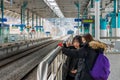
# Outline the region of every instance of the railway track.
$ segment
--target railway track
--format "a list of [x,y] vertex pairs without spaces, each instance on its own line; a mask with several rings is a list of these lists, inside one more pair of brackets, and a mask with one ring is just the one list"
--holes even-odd
[[[36,75],[35,72],[36,72],[36,68],[40,61],[44,57],[52,50],[58,45],[56,44],[60,41],[50,40],[52,41],[49,41],[40,45],[37,45],[29,48],[29,49],[21,51],[20,53],[18,50],[18,54],[16,51],[16,53],[3,58],[1,58],[0,63],[0,80],[29,80],[31,79],[28,79],[30,74],[35,75]],[[32,79],[31,80],[35,80],[35,76],[30,78]]]
[[14,53],[15,52],[11,53],[8,53],[10,54],[6,56],[6,57],[1,60],[0,61],[0,67],[5,65],[20,58],[30,54],[31,53],[38,50],[39,49],[40,49],[48,45],[53,41],[51,40],[52,41],[47,41],[47,44],[45,44],[45,42],[35,46],[30,47],[26,49],[24,49]]

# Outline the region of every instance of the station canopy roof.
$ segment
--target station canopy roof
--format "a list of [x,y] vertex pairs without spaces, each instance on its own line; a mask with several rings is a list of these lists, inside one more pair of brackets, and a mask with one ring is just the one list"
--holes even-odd
[[[27,5],[26,4],[26,9],[25,13],[27,14],[27,10],[30,11],[30,17],[32,17],[32,13],[39,16],[43,18],[54,18],[61,17],[61,18],[65,17],[70,18],[74,18],[78,16],[78,9],[76,5],[76,3],[79,3],[80,5],[80,15],[84,14],[85,10],[87,9],[89,4],[91,0],[4,0],[5,11],[6,9],[7,11],[8,10],[17,14],[17,13],[20,15],[12,15],[17,17],[18,16],[20,17],[21,10],[21,6],[24,6],[24,8],[26,3]],[[106,3],[108,3],[112,0],[101,0],[101,2],[103,2],[106,6]],[[9,13],[10,12],[6,11],[5,12],[5,14],[9,15]],[[1,10],[0,12],[1,14]]]

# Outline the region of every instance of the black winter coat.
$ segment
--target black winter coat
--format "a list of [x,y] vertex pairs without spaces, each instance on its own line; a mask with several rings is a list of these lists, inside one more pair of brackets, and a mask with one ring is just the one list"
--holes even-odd
[[[62,80],[67,80],[65,79],[69,77],[69,76],[74,78],[76,74],[72,74],[71,71],[73,69],[77,69],[78,65],[79,58],[67,57],[67,58],[64,64],[63,65],[63,69],[62,67],[63,73],[63,74],[62,78],[63,76]],[[64,46],[67,48],[72,49],[76,49],[72,46],[68,47]]]
[[[82,80],[93,80],[93,79],[89,73],[89,72],[92,68],[98,55],[98,53],[96,52],[97,51],[88,46],[88,44],[86,44],[86,45],[79,49],[80,50],[65,48],[64,46],[62,49],[63,54],[64,54],[70,57],[77,58],[81,58],[85,59],[85,62],[87,62],[87,66],[88,65],[87,67],[84,63],[83,66],[82,65],[83,68],[79,75],[77,73],[77,77],[80,77],[77,79]],[[89,65],[89,69],[88,67]]]

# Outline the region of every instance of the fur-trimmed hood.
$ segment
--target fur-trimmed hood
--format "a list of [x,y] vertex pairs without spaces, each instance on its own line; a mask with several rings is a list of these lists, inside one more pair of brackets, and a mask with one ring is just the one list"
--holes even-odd
[[94,49],[103,49],[103,51],[107,49],[107,45],[106,44],[99,41],[91,41],[90,43],[89,41],[89,46]]

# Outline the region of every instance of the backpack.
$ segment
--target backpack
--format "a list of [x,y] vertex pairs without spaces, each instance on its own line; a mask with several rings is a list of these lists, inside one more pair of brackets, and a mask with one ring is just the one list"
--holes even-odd
[[91,71],[90,69],[90,74],[93,78],[95,80],[107,80],[110,73],[110,64],[108,59],[103,53],[99,53],[99,54],[92,69]]

